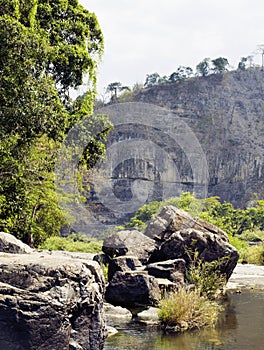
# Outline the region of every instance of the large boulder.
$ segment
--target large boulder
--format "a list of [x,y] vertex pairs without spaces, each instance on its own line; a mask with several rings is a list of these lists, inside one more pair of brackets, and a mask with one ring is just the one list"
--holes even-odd
[[160,290],[158,282],[153,276],[149,276],[146,271],[128,271],[126,272],[116,272],[112,279],[106,288],[105,297],[106,301],[116,306],[121,306],[129,309],[132,313],[134,315],[143,310],[151,306],[155,305],[158,301],[160,297]]
[[196,258],[205,262],[219,261],[219,266],[221,273],[226,275],[227,280],[229,279],[238,261],[239,255],[236,249],[217,235],[210,232],[204,232],[189,228],[178,231],[170,235],[170,237],[161,244],[159,249],[152,258],[157,261],[162,261],[170,259],[185,259],[187,268],[192,262],[196,253]]
[[17,254],[32,253],[33,251],[33,249],[28,246],[21,241],[16,238],[12,235],[4,232],[0,232],[0,252],[3,252]]
[[181,231],[185,229],[193,228],[202,232],[210,232],[219,236],[223,240],[227,242],[228,238],[225,232],[216,226],[201,219],[192,217],[190,214],[183,210],[170,205],[171,206],[165,206],[149,223],[144,233],[144,234],[153,239],[157,241],[163,241],[169,238],[171,234],[177,231]]
[[25,350],[29,349],[48,350],[60,349],[83,350],[95,350],[102,349],[106,335],[103,308],[104,282],[101,269],[97,262],[76,258],[57,252],[52,253],[44,252],[35,252],[31,254],[8,254],[2,253],[0,257],[0,274],[1,278],[0,289],[0,349],[11,350]]
[[221,273],[225,274],[227,279],[231,276],[232,272],[236,265],[239,257],[237,250],[228,243],[228,238],[224,231],[218,228],[214,225],[199,219],[193,217],[189,214],[182,210],[172,206],[168,206],[163,208],[161,212],[151,220],[145,232],[145,234],[154,239],[157,244],[157,248],[153,253],[149,260],[150,263],[163,261],[173,259],[184,259],[188,268],[196,252],[197,258],[205,262],[219,261],[219,266]]
[[125,231],[120,231],[108,237],[104,240],[102,249],[105,254],[112,258],[125,255],[136,256],[143,264],[147,262],[150,256],[156,248],[155,241],[142,233],[136,230],[123,230]]

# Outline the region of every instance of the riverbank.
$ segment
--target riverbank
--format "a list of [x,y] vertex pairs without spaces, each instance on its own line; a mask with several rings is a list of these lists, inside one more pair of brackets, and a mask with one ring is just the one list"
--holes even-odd
[[260,266],[251,264],[237,264],[227,284],[227,289],[235,289],[248,288],[263,289],[264,291],[264,266]]

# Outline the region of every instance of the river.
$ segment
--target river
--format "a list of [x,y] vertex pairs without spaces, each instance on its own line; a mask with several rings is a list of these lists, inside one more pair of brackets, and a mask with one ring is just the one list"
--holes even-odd
[[206,329],[184,333],[179,335],[165,335],[155,326],[148,325],[134,321],[123,321],[120,319],[112,319],[109,324],[115,327],[119,332],[115,335],[108,337],[103,350],[197,350],[264,350],[264,291],[251,290],[244,290],[240,293],[229,291],[227,295],[227,300],[224,302],[225,308],[219,318],[218,325],[212,329]]

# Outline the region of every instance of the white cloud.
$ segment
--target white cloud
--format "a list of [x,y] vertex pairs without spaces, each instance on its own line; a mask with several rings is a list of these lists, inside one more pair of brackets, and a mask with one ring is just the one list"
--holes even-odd
[[[252,53],[258,44],[264,43],[262,24],[264,9],[264,2],[260,0],[162,0],[79,0],[85,7],[96,14],[104,34],[105,40],[105,53],[99,76],[99,89],[101,90],[111,82],[119,81],[126,85],[132,85],[136,82],[144,82],[146,74],[157,71],[161,75],[170,74],[180,65],[192,66],[193,68],[205,57],[215,58],[221,56],[226,57],[235,68],[241,57]],[[255,62],[260,63],[260,57],[256,57]]]

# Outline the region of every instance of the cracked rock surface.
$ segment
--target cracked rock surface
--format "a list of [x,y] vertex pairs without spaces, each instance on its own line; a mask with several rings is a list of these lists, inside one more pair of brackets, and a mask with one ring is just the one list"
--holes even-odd
[[84,256],[76,257],[59,252],[34,252],[30,254],[16,254],[0,253],[0,349],[9,350],[27,350],[31,349],[46,350],[97,350],[102,349],[106,335],[106,327],[104,322],[103,307],[104,282],[99,263],[84,258]]

